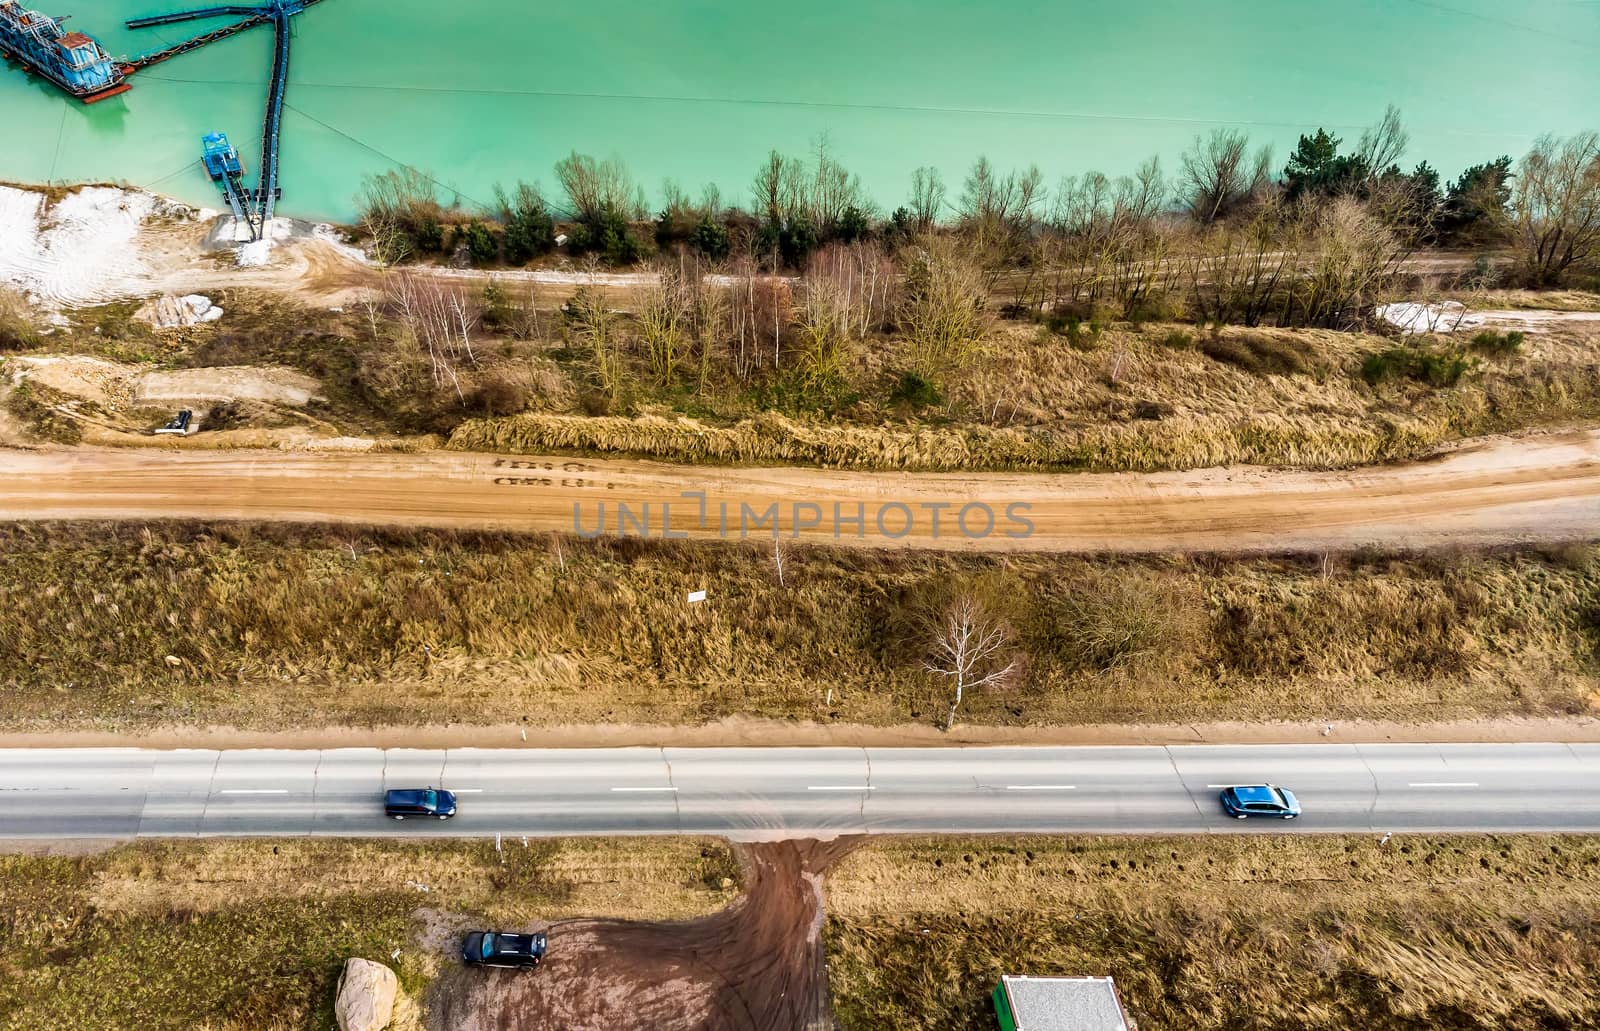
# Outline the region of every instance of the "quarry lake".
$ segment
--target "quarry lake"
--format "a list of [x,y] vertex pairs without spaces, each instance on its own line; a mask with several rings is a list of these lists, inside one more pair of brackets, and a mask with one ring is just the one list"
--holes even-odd
[[[1170,173],[1191,137],[1219,125],[1238,125],[1275,148],[1278,167],[1298,134],[1322,125],[1352,140],[1392,102],[1400,103],[1412,136],[1407,165],[1425,158],[1450,177],[1467,164],[1525,151],[1536,134],[1593,127],[1600,109],[1600,4],[1557,0],[1505,6],[1483,0],[1348,0],[1317,4],[1259,0],[1146,0],[1142,3],[934,0],[818,0],[796,5],[628,0],[532,4],[491,0],[326,0],[296,17],[283,133],[281,213],[348,219],[363,176],[405,163],[426,170],[472,206],[522,177],[553,188],[552,163],[570,150],[621,158],[653,197],[666,177],[694,192],[714,180],[726,201],[748,203],[748,183],[769,147],[803,154],[821,135],[885,209],[903,202],[914,167],[939,166],[954,196],[973,157],[985,153],[1002,168],[1038,162],[1047,182],[1095,168],[1121,175],[1155,152]],[[255,169],[272,51],[272,29],[260,27],[134,74],[131,92],[85,107],[11,64],[0,68],[0,179],[27,182],[121,181],[215,207],[220,201],[198,165],[201,134],[223,129]],[[30,0],[123,57],[175,43],[208,23],[128,30],[123,20],[171,9],[157,0]]]

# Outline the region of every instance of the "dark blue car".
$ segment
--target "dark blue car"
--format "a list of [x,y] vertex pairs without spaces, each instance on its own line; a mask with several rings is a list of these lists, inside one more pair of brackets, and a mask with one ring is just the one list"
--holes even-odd
[[1286,789],[1269,784],[1261,785],[1233,785],[1222,790],[1220,797],[1223,810],[1229,815],[1241,819],[1252,817],[1265,817],[1285,819],[1293,819],[1301,815],[1301,806],[1293,793]]
[[455,795],[451,791],[429,787],[424,789],[402,789],[388,790],[385,795],[385,815],[401,821],[407,818],[426,818],[449,819],[456,814],[457,804]]
[[462,960],[468,965],[530,970],[536,968],[541,962],[547,948],[546,934],[523,934],[496,932],[474,932],[467,935],[463,943]]

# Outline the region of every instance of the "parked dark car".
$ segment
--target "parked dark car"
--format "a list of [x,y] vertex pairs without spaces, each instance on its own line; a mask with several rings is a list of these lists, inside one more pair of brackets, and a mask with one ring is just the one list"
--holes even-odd
[[547,935],[492,932],[474,932],[467,935],[463,943],[462,958],[467,965],[529,970],[538,967],[547,949]]
[[429,787],[425,789],[399,789],[387,791],[385,795],[385,814],[397,820],[403,820],[409,817],[447,819],[453,817],[458,809],[455,795],[451,791]]
[[156,430],[156,434],[177,434],[182,435],[190,432],[192,417],[192,412],[188,410],[180,410],[175,417]]
[[1226,814],[1241,819],[1252,817],[1265,817],[1285,819],[1293,819],[1302,814],[1301,806],[1294,794],[1288,790],[1274,785],[1236,785],[1225,788],[1221,793],[1221,804]]

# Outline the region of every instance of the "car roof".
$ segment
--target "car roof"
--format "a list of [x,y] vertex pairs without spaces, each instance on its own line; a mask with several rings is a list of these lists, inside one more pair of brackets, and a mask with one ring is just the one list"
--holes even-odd
[[536,936],[531,934],[523,934],[496,932],[491,934],[494,945],[494,951],[498,954],[522,954],[535,949],[537,945]]
[[1242,802],[1267,802],[1281,805],[1285,801],[1273,785],[1240,785],[1232,788],[1235,797]]

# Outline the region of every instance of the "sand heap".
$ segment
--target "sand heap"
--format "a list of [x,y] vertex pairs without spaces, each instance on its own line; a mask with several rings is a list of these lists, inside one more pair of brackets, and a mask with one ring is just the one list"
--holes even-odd
[[180,297],[169,294],[165,294],[148,302],[135,313],[135,317],[150,323],[158,329],[172,329],[217,321],[223,316],[224,310],[204,295],[193,294]]

